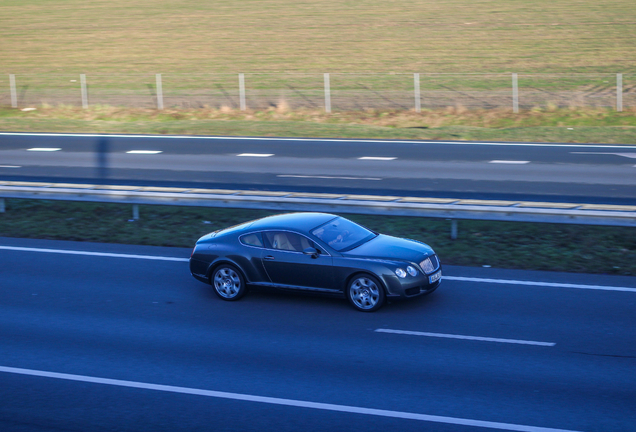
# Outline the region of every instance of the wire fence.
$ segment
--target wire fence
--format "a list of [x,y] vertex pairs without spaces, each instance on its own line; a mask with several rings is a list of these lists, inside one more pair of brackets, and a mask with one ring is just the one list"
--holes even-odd
[[284,105],[290,109],[312,109],[328,111],[387,110],[416,110],[461,106],[468,108],[506,108],[515,111],[537,107],[607,107],[622,111],[625,107],[636,106],[636,74],[496,74],[368,73],[364,74],[348,73],[246,73],[242,74],[85,74],[78,75],[48,74],[6,74],[0,76],[0,105],[18,108],[61,104],[78,106],[103,105],[163,109],[168,108],[223,108],[260,110]]

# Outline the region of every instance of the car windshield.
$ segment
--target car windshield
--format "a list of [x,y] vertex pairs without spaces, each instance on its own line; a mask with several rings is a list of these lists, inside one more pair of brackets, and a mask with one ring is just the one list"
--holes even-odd
[[343,218],[337,217],[313,230],[312,234],[324,242],[337,251],[343,251],[347,249],[351,249],[373,238],[376,234],[369,230],[353,222]]

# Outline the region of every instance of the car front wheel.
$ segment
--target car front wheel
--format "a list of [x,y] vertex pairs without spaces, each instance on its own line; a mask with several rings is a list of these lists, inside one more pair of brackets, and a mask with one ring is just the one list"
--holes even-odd
[[221,299],[228,301],[234,301],[240,299],[245,294],[246,290],[244,279],[238,270],[232,266],[224,264],[215,269],[211,282],[215,292]]
[[378,310],[383,304],[385,300],[384,290],[377,279],[368,275],[358,275],[352,279],[347,288],[346,294],[351,305],[358,310],[366,312],[372,312]]

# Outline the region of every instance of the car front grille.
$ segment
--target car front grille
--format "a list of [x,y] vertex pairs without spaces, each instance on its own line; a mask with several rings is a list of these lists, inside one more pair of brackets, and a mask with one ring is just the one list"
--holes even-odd
[[425,274],[429,274],[433,272],[439,268],[439,261],[436,255],[431,255],[433,256],[428,257],[421,262],[420,266]]

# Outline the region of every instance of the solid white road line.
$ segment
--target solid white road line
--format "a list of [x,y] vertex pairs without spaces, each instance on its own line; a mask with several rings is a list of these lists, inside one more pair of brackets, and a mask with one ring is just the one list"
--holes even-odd
[[188,262],[189,258],[183,258],[159,256],[125,254],[111,253],[94,252],[82,251],[64,250],[35,248],[17,247],[7,246],[0,246],[0,250],[7,250],[33,252],[50,253],[76,255],[109,257],[133,259],[155,260],[166,261]]
[[385,161],[389,161],[397,159],[397,157],[360,157],[357,159],[362,160],[368,160]]
[[28,151],[41,152],[52,152],[59,151],[62,149],[60,148],[30,148],[26,150]]
[[243,154],[239,154],[236,156],[243,157],[270,157],[274,155],[275,154],[268,154],[250,153],[241,153]]
[[569,152],[572,154],[582,154],[603,155],[614,155],[629,158],[636,158],[636,153],[612,153],[592,152]]
[[[520,285],[527,286],[539,286],[561,288],[571,288],[597,290],[615,291],[636,292],[636,288],[612,286],[588,285],[557,283],[530,281],[525,281],[498,279],[477,278],[453,276],[444,276],[443,280],[498,284]],[[0,250],[7,250],[33,252],[94,256],[155,260],[168,261],[189,262],[188,258],[127,254],[110,253],[52,249],[5,246],[0,246]]]
[[568,430],[504,423],[452,417],[440,416],[360,407],[305,401],[217,391],[140,382],[52,372],[19,368],[0,366],[0,372],[23,375],[113,386],[167,392],[242,401],[263,403],[273,405],[296,407],[348,413],[440,423],[522,432],[576,432]]
[[461,281],[482,283],[499,284],[521,285],[530,286],[541,286],[546,287],[567,288],[586,289],[595,290],[618,291],[631,292],[636,292],[636,288],[611,286],[587,285],[575,284],[557,283],[530,281],[504,280],[498,279],[476,278],[452,276],[444,276],[443,280]]
[[499,164],[526,164],[530,163],[530,161],[526,161],[506,160],[492,160],[488,163]]
[[328,176],[322,176],[300,175],[277,175],[277,177],[284,178],[305,178],[326,179],[330,179],[353,180],[368,180],[377,181],[382,180],[382,178],[360,177],[350,177]]
[[376,329],[375,332],[408,335],[442,338],[457,339],[479,341],[503,343],[528,345],[543,346],[548,346],[553,347],[557,343],[520,340],[483,337],[469,336],[463,335],[445,334],[424,332],[410,331],[387,329]]
[[125,152],[128,154],[157,154],[162,153],[162,151],[156,150],[133,150]]
[[539,143],[516,143],[494,142],[449,141],[386,140],[342,139],[299,138],[261,137],[206,136],[170,135],[142,135],[120,134],[69,134],[41,133],[30,133],[0,132],[0,136],[32,136],[55,137],[90,137],[123,138],[164,139],[219,140],[274,141],[313,142],[319,141],[324,142],[372,143],[396,143],[419,144],[438,144],[461,145],[469,144],[473,145],[496,146],[531,147],[546,147],[603,148],[636,149],[636,146],[624,145],[573,144]]

